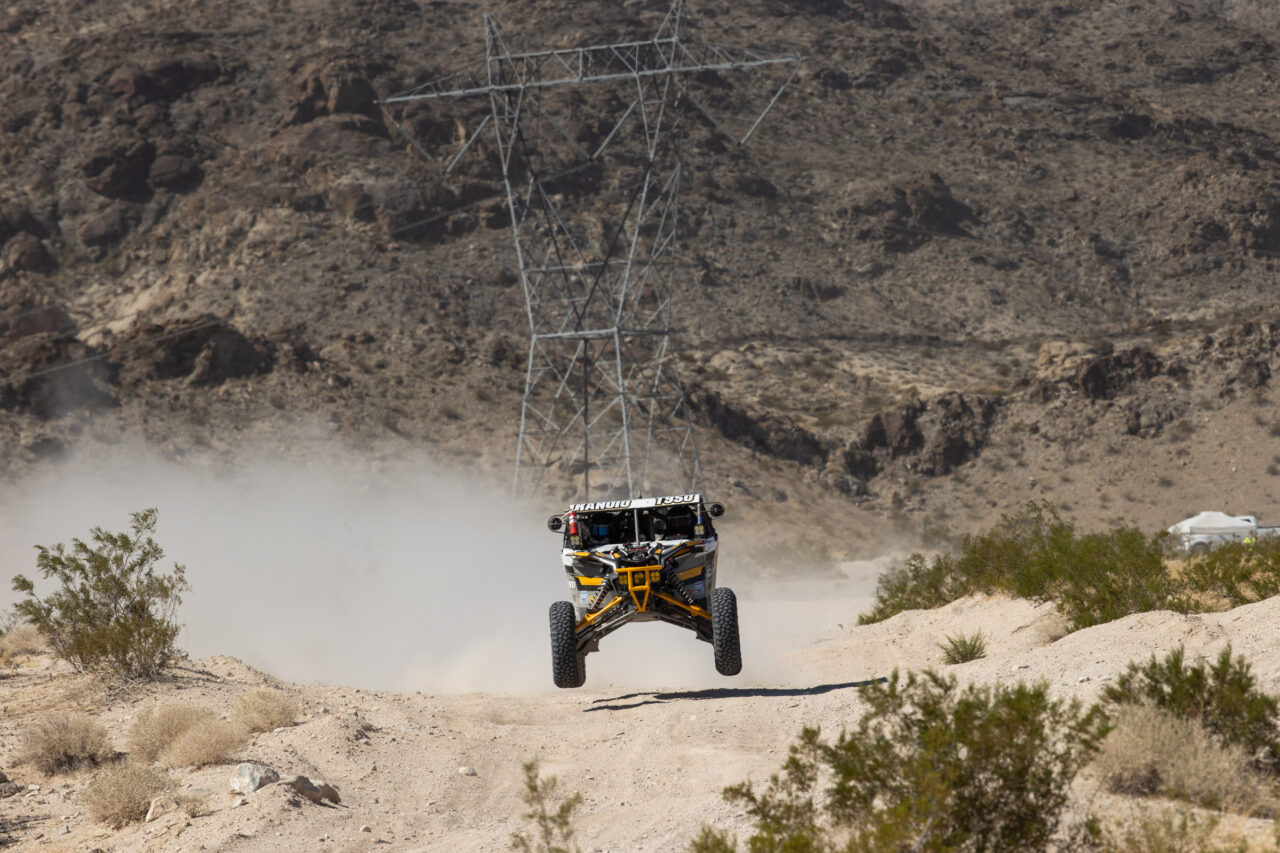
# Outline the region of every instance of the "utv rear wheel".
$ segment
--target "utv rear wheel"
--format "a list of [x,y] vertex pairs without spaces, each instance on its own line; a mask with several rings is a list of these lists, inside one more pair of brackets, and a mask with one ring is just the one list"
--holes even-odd
[[710,607],[712,622],[714,656],[716,669],[721,675],[730,676],[739,674],[742,666],[739,637],[736,597],[731,589],[722,587],[711,590]]
[[569,601],[557,601],[551,605],[549,615],[553,673],[553,679],[556,686],[562,688],[574,688],[582,686],[585,680],[585,658],[578,654],[575,632],[576,616],[574,606]]

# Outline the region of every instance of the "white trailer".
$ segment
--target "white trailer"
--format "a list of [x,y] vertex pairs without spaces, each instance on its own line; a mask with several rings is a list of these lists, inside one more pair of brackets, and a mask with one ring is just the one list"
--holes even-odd
[[1205,511],[1168,527],[1168,532],[1178,538],[1181,552],[1188,554],[1202,554],[1220,544],[1280,535],[1280,526],[1259,526],[1256,517],[1251,515],[1234,516],[1214,511]]

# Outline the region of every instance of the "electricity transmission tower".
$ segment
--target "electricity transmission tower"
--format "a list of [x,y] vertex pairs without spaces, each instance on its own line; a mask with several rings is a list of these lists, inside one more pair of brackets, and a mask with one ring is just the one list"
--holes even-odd
[[[798,57],[772,51],[691,42],[682,35],[683,0],[675,0],[653,36],[645,40],[523,53],[513,52],[495,20],[485,14],[485,60],[467,69],[382,100],[388,118],[420,154],[448,175],[488,129],[493,132],[491,153],[501,171],[530,328],[530,344],[516,458],[515,495],[531,496],[552,468],[581,481],[576,490],[580,500],[702,491],[701,470],[672,342],[677,266],[681,145],[692,122],[708,126],[738,145],[747,142],[794,76]],[[745,127],[734,133],[696,93],[708,79],[723,86],[723,72],[778,68],[791,72]],[[423,141],[414,131],[413,109],[469,99],[488,99],[488,111],[471,110],[472,130],[456,117],[456,139],[443,145]],[[615,210],[599,209],[605,199],[616,202]]]

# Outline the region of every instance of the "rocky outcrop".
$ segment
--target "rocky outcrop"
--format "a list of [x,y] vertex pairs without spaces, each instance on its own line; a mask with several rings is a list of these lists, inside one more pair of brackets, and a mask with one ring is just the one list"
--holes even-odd
[[806,465],[818,464],[826,460],[828,450],[820,439],[784,416],[766,413],[758,414],[730,403],[714,392],[704,388],[692,388],[688,395],[688,403],[695,414],[726,438],[762,453]]
[[998,399],[978,396],[967,397],[954,391],[926,401],[912,400],[876,414],[865,425],[860,439],[844,450],[843,463],[848,474],[861,480],[869,479],[882,471],[890,461],[903,460],[915,472],[929,476],[944,475],[978,455],[987,443],[989,431],[999,411]]
[[111,347],[109,355],[112,362],[120,366],[120,381],[126,385],[146,380],[167,380],[184,378],[193,386],[218,385],[225,381],[270,372],[274,365],[274,355],[270,347],[249,338],[221,318],[208,314],[137,326]]
[[50,333],[67,334],[75,331],[76,325],[62,305],[37,295],[34,291],[26,288],[0,289],[0,347],[33,334]]
[[887,252],[909,252],[922,246],[937,236],[966,236],[965,225],[976,220],[972,208],[954,198],[949,187],[938,174],[930,174],[901,185],[890,186],[883,192],[842,212],[856,220],[871,219],[870,223],[860,228],[857,233],[858,239],[876,242]]
[[29,412],[42,420],[55,419],[78,409],[116,406],[117,400],[112,390],[113,370],[101,360],[101,353],[69,334],[47,332],[24,335],[0,349],[0,409]]
[[[296,71],[291,82],[292,102],[285,120],[286,125],[303,124],[323,116],[347,113],[374,117],[378,116],[377,94],[361,63],[351,58],[331,58],[308,60]],[[386,135],[381,124],[368,126],[374,135]]]
[[216,58],[206,55],[193,55],[184,57],[162,57],[142,63],[127,62],[116,68],[107,81],[107,89],[119,97],[137,104],[155,101],[171,101],[195,89],[218,80],[223,74],[223,70]]
[[155,146],[147,140],[124,134],[108,142],[101,143],[90,150],[81,165],[81,171],[85,179],[85,184],[94,192],[110,198],[145,198],[148,189],[147,179],[155,154]]

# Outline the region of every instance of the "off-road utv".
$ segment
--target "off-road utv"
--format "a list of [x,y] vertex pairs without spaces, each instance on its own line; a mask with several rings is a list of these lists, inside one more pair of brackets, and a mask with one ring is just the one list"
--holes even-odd
[[571,597],[569,601],[556,601],[549,610],[554,684],[562,688],[580,687],[585,682],[585,656],[599,650],[599,640],[629,622],[658,620],[693,630],[698,638],[713,645],[716,670],[726,676],[736,675],[742,670],[735,596],[731,589],[716,586],[717,535],[712,520],[725,512],[721,503],[704,504],[701,494],[579,503],[548,519],[549,530],[563,534],[562,560]]

